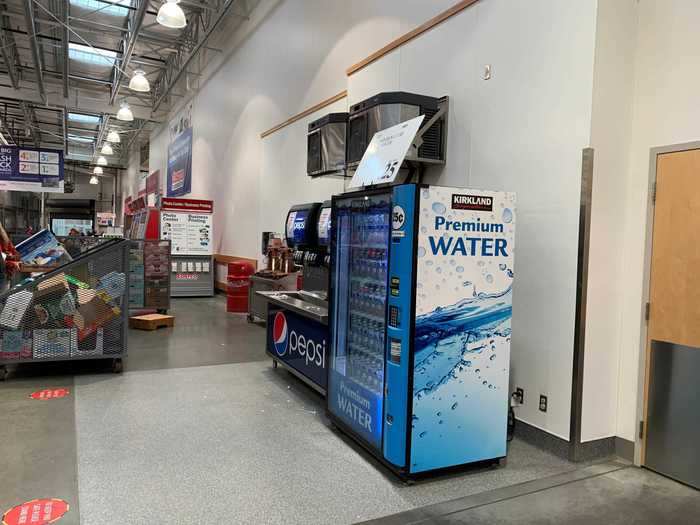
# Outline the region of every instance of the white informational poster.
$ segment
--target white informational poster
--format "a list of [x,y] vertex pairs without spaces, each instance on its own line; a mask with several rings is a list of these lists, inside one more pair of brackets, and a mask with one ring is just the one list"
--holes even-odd
[[330,227],[331,225],[330,220],[331,208],[327,207],[321,209],[318,224],[318,236],[320,240],[324,240],[327,243],[330,239]]
[[392,183],[395,179],[406,155],[424,118],[424,114],[415,118],[375,133],[363,156],[359,165],[353,176],[349,188],[358,188],[377,184]]
[[171,241],[171,254],[176,255],[212,255],[212,213],[198,213],[167,211],[162,211],[161,216],[161,239]]

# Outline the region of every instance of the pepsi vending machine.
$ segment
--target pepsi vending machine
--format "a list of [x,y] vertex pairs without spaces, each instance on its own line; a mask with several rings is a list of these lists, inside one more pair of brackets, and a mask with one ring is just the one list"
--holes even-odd
[[348,193],[332,198],[331,345],[328,382],[328,408],[331,419],[399,475],[407,477],[474,462],[496,460],[506,455],[509,360],[511,329],[515,212],[515,194],[468,189],[405,184],[392,187]]

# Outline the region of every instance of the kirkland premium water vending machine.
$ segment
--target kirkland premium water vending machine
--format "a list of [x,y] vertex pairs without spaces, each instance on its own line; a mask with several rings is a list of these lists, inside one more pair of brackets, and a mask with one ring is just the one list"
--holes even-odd
[[410,184],[351,192],[332,199],[331,350],[328,381],[328,409],[333,422],[356,439],[396,473],[406,477],[474,462],[496,460],[505,456],[509,391],[508,387],[511,326],[515,213],[515,195],[510,193]]

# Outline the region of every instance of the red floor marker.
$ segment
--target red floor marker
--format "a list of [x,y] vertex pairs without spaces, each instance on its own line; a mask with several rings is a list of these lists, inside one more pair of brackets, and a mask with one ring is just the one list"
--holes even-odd
[[3,516],[2,521],[2,525],[46,525],[57,521],[69,511],[69,504],[64,500],[52,498],[53,499],[35,499],[14,507],[6,512]]
[[29,396],[33,399],[41,400],[45,400],[57,398],[61,398],[66,396],[71,392],[67,389],[63,388],[58,388],[56,389],[46,389],[34,392]]

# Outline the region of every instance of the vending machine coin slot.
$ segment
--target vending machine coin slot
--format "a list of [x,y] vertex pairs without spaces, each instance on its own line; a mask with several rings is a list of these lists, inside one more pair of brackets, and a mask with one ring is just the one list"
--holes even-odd
[[392,338],[390,342],[390,361],[393,363],[399,364],[401,359],[401,341],[397,339]]

